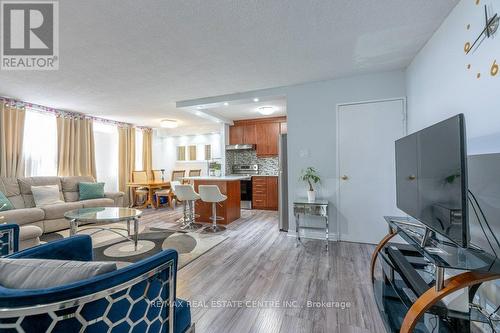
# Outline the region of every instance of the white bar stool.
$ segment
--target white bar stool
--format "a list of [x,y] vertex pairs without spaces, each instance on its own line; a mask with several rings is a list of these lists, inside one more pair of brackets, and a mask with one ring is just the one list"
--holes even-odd
[[212,221],[212,226],[206,227],[203,231],[210,232],[218,232],[223,231],[227,228],[217,225],[217,220],[224,220],[224,218],[217,216],[216,208],[216,204],[226,200],[227,196],[222,194],[219,189],[217,185],[199,185],[198,190],[199,188],[199,193],[201,197],[202,201],[212,203],[212,215],[210,218]]
[[194,209],[194,205],[195,201],[200,199],[200,195],[195,192],[192,185],[175,185],[175,194],[178,200],[182,201],[184,206],[184,211],[183,224],[182,229],[197,229],[202,227],[202,225],[198,223],[195,223],[195,219],[196,215]]

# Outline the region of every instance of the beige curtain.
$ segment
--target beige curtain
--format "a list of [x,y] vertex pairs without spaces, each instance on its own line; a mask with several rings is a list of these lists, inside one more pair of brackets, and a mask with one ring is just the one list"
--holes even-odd
[[94,144],[93,125],[92,120],[88,119],[71,117],[64,117],[62,116],[57,118],[58,144],[58,176],[92,176],[96,179],[95,155]]
[[23,142],[25,115],[25,110],[14,106],[10,106],[4,101],[0,101],[0,177],[24,177],[24,165],[22,147],[23,149]]
[[118,181],[119,185],[119,191],[123,192],[125,193],[124,202],[124,206],[129,206],[132,201],[132,193],[131,189],[127,187],[127,183],[132,181],[132,173],[135,169],[135,128],[129,127],[118,127],[119,139],[119,168],[118,173],[119,177]]
[[143,155],[142,157],[143,163],[143,170],[147,171],[149,176],[152,169],[152,130],[150,129],[143,129],[142,134],[143,132],[143,147],[142,151]]

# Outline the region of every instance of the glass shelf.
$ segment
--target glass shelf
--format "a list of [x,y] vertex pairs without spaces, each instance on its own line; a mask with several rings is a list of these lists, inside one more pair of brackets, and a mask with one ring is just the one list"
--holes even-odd
[[384,216],[385,219],[391,228],[397,232],[401,237],[411,245],[414,245],[416,251],[426,258],[432,263],[439,267],[462,270],[471,270],[488,273],[500,273],[500,260],[496,257],[484,251],[474,248],[464,248],[459,246],[444,239],[440,239],[437,237],[433,237],[428,240],[426,247],[421,247],[421,244],[425,229],[425,225],[422,224],[417,220],[407,217]]

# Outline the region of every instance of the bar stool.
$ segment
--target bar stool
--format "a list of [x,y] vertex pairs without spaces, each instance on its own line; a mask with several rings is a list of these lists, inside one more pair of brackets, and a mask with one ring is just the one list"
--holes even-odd
[[217,226],[217,220],[224,220],[224,218],[217,216],[216,207],[217,204],[226,200],[227,196],[222,194],[219,189],[218,185],[199,185],[198,190],[199,188],[199,193],[202,201],[212,203],[212,215],[210,218],[212,221],[212,226],[206,227],[204,231],[213,233],[225,230],[226,228],[222,226]]
[[197,229],[202,227],[202,225],[198,223],[195,223],[195,219],[196,215],[194,211],[194,205],[195,201],[200,199],[200,195],[195,192],[192,185],[175,185],[175,194],[178,200],[183,202],[184,211],[183,224],[182,229]]

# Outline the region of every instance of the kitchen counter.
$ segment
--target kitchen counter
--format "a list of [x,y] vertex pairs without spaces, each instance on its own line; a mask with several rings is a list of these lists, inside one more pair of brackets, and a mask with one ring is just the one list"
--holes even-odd
[[[217,177],[213,176],[207,176],[187,177],[183,178],[194,182],[194,190],[199,193],[199,185],[217,185],[222,194],[227,196],[226,200],[217,205],[217,215],[224,219],[216,223],[226,225],[240,218],[241,214],[241,180],[249,177],[244,175],[234,176],[228,175],[230,176],[221,176]],[[195,210],[197,215],[199,215],[196,219],[197,222],[202,222],[209,223],[212,212],[212,204],[198,199],[195,204]]]
[[237,181],[245,179],[249,177],[250,176],[244,175],[227,175],[225,176],[202,176],[184,177],[183,179],[189,180],[200,181]]

